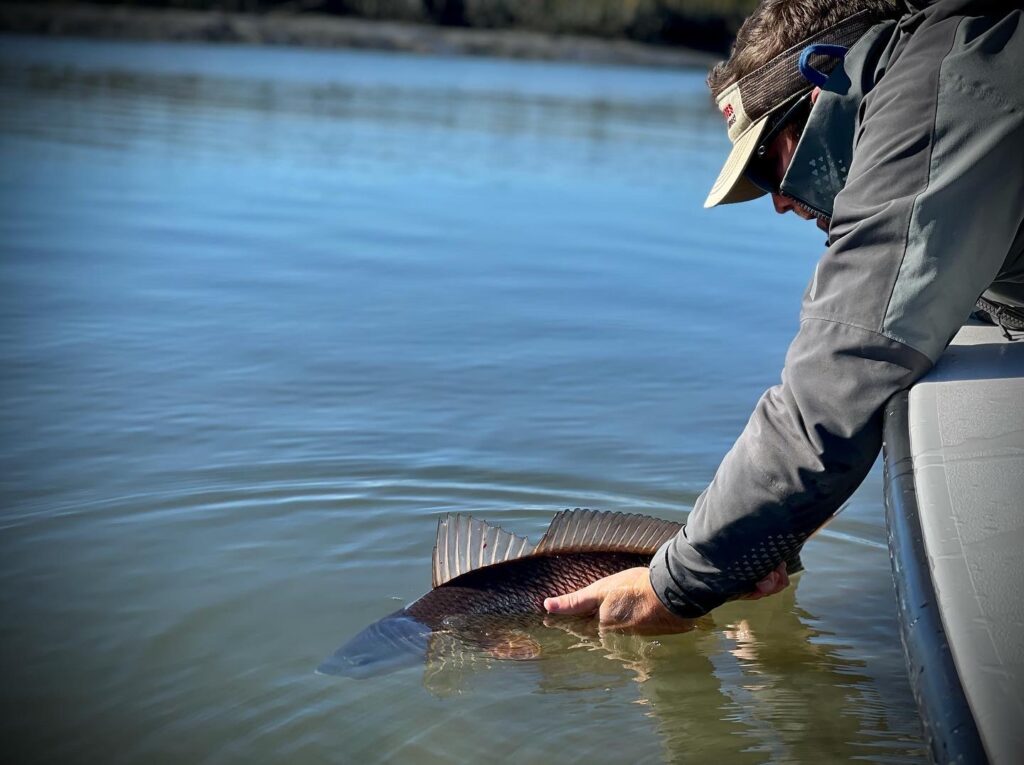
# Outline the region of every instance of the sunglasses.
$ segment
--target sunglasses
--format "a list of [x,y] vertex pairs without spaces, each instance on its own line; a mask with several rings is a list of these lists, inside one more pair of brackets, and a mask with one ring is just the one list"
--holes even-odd
[[768,155],[771,145],[778,135],[790,124],[797,125],[802,130],[810,113],[811,103],[811,91],[796,98],[778,117],[773,119],[747,164],[744,173],[748,180],[761,190],[769,194],[779,194],[782,178],[778,177],[774,161]]

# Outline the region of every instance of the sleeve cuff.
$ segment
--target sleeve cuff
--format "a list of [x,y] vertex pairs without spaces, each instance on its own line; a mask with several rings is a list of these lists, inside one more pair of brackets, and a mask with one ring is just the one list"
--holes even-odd
[[724,602],[726,598],[713,592],[682,566],[677,565],[673,570],[671,558],[672,548],[678,537],[668,540],[655,554],[650,565],[650,581],[655,593],[663,605],[672,613],[682,618],[698,618]]

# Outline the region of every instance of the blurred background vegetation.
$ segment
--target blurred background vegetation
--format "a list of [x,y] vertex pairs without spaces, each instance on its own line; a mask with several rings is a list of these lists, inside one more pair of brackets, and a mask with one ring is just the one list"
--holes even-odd
[[558,35],[568,34],[725,52],[742,21],[756,4],[756,0],[105,0],[100,0],[97,5],[187,9],[262,14],[328,14],[374,20],[398,21],[441,26],[496,30],[511,29],[535,31]]

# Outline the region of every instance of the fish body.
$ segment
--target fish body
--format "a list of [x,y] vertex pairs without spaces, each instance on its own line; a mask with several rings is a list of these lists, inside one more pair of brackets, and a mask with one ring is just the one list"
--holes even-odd
[[455,614],[476,615],[544,613],[543,600],[577,590],[599,579],[629,568],[650,565],[651,554],[621,552],[585,551],[533,555],[488,566],[465,573],[457,579],[431,590],[405,609],[405,613],[426,623],[430,623]]
[[648,565],[654,552],[681,529],[681,524],[641,515],[576,509],[558,512],[541,541],[534,547],[527,540],[469,516],[449,515],[440,520],[433,554],[433,588],[409,606],[387,616],[360,632],[318,667],[320,673],[358,677],[372,676],[420,662],[429,649],[432,635],[453,631],[485,648],[490,640],[504,641],[497,623],[517,616],[544,614],[544,599],[575,591],[611,574],[634,567]]

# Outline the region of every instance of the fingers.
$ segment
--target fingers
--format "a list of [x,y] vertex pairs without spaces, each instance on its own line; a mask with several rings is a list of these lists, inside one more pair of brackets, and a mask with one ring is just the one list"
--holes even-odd
[[787,570],[785,563],[782,563],[766,577],[757,583],[754,593],[751,593],[756,597],[762,597],[777,594],[789,586],[790,582]]
[[790,583],[786,564],[782,563],[778,567],[757,583],[751,592],[737,596],[735,599],[755,600],[782,592]]
[[648,567],[638,567],[622,571],[595,582],[575,592],[558,597],[547,598],[543,603],[549,614],[574,615],[599,615],[598,624],[599,634],[612,631],[624,631],[654,634],[688,631],[693,628],[694,621],[674,616],[660,601],[651,586]]
[[592,584],[585,588],[562,596],[545,599],[544,606],[547,612],[552,614],[585,615],[594,613],[598,610],[604,598],[603,593]]

